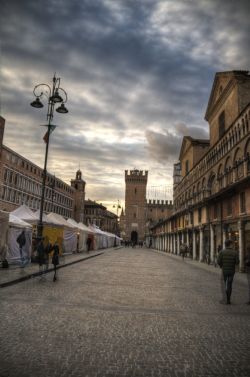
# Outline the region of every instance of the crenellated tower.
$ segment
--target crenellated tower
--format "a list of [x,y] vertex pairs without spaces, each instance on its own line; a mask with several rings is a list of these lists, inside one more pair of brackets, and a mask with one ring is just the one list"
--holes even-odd
[[146,201],[146,192],[148,175],[148,171],[143,172],[136,169],[129,171],[125,170],[125,228],[125,240],[130,240],[136,242],[143,241],[145,236],[146,209],[147,202]]

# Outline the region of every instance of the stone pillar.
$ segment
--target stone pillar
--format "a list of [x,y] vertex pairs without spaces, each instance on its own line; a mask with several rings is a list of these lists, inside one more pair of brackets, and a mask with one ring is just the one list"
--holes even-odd
[[174,232],[173,239],[173,251],[175,255],[176,253],[176,235]]
[[180,255],[180,236],[177,232],[177,254]]
[[189,232],[187,229],[187,235],[186,233],[187,239],[186,237],[187,240],[187,242],[188,248],[190,243],[189,236]]
[[224,226],[223,225],[222,239],[222,249],[226,248],[225,247],[226,234],[226,230]]
[[184,232],[182,230],[181,235],[181,243],[184,243]]
[[238,225],[239,239],[239,270],[240,272],[244,272],[244,237],[244,222],[242,221],[238,221]]
[[196,243],[195,230],[193,230],[193,260],[197,259],[196,258]]
[[200,243],[199,258],[200,263],[203,259],[203,227],[201,227],[200,230]]
[[214,227],[211,223],[210,225],[210,259],[213,264],[214,261]]

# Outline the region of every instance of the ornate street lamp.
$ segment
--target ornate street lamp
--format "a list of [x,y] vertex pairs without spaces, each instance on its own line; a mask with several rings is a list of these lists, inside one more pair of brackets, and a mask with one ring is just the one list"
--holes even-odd
[[37,108],[41,108],[45,105],[40,100],[45,96],[48,100],[47,119],[48,123],[46,126],[47,130],[44,140],[46,143],[46,147],[44,164],[43,175],[42,187],[40,208],[40,212],[38,225],[37,230],[37,237],[41,239],[43,232],[43,215],[44,201],[45,191],[47,172],[47,163],[49,144],[50,133],[54,130],[56,126],[51,124],[53,117],[54,112],[54,108],[57,103],[61,105],[55,110],[59,113],[64,114],[68,113],[68,111],[64,104],[67,102],[67,94],[64,89],[60,87],[60,78],[57,78],[54,74],[52,85],[50,86],[47,84],[42,83],[35,86],[33,92],[33,93],[36,98],[31,104],[32,107]]
[[121,207],[119,198],[117,201],[117,204],[114,204],[113,207],[114,208],[118,209],[117,210],[117,218],[118,216],[118,211]]

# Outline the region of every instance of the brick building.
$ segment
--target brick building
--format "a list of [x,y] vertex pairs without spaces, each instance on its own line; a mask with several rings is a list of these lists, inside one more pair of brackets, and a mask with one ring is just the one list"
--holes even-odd
[[209,124],[210,136],[209,140],[195,140],[190,137],[184,137],[180,152],[179,161],[174,167],[174,214],[158,224],[152,229],[154,233],[154,247],[176,253],[180,253],[180,245],[183,241],[189,245],[193,258],[203,261],[207,254],[212,262],[215,258],[218,248],[224,245],[227,238],[233,239],[236,251],[238,249],[240,260],[240,270],[244,271],[244,258],[246,250],[250,248],[250,74],[246,71],[232,71],[216,73],[205,116]]
[[[0,116],[0,210],[11,211],[24,204],[33,210],[38,210],[40,207],[43,169],[38,166],[4,145],[3,140],[5,124],[5,120]],[[84,201],[85,191],[85,183],[81,178],[81,174],[78,170],[76,174],[76,179],[71,181],[71,186],[67,184],[60,179],[47,172],[45,194],[44,211],[57,213],[65,217],[75,218],[76,221],[83,220]]]
[[118,216],[116,215],[112,212],[108,211],[106,207],[94,201],[88,199],[88,200],[85,201],[84,210],[84,221],[86,225],[94,225],[98,226],[101,230],[116,234],[120,233],[119,232],[118,225]]

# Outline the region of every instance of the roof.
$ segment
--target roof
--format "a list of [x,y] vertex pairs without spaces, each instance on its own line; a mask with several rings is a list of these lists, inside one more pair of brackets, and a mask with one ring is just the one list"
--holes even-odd
[[184,136],[183,139],[181,147],[179,156],[179,160],[181,160],[181,158],[184,152],[186,146],[188,141],[190,143],[190,147],[192,145],[205,145],[209,146],[210,144],[210,140],[208,139],[195,139],[190,136]]

